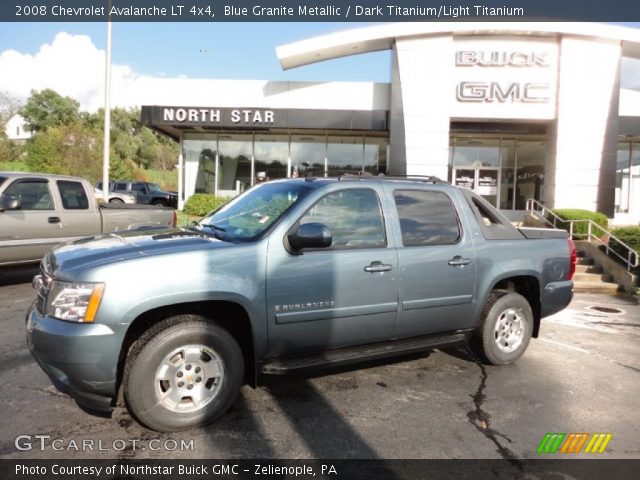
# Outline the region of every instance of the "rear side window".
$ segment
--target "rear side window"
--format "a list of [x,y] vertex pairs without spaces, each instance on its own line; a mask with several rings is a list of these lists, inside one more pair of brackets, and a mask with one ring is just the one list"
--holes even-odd
[[320,199],[300,220],[300,224],[313,223],[322,223],[328,227],[332,235],[332,249],[359,248],[373,248],[386,246],[386,240],[383,217],[378,197],[375,191],[368,189],[348,189],[328,194]]
[[116,184],[115,182],[114,190],[125,191],[127,190],[127,185],[126,183],[118,182]]
[[460,228],[457,213],[450,199],[446,194],[437,191],[395,190],[394,198],[400,221],[403,245],[408,246],[441,245],[455,244],[460,238]]
[[48,181],[44,179],[25,179],[15,181],[5,190],[4,194],[16,196],[21,200],[21,210],[54,210],[53,200],[49,188]]
[[6,178],[7,177],[0,177],[0,186],[5,182]]
[[58,180],[57,183],[62,201],[63,208],[69,210],[81,210],[90,208],[87,196],[83,187],[80,182],[62,180]]

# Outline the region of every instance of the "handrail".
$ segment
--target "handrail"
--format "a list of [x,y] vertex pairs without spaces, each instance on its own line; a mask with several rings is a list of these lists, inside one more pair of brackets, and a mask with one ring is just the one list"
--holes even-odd
[[[538,201],[534,199],[528,199],[526,203],[526,211],[537,213],[546,223],[554,228],[567,229],[564,225],[569,224],[568,234],[573,239],[584,239],[586,236],[586,241],[598,243],[606,248],[606,255],[613,254],[626,264],[628,271],[639,266],[640,257],[639,253],[610,232],[591,220],[587,219],[581,220],[571,220],[563,219]],[[628,251],[626,258],[622,255],[612,249],[610,245],[611,239]],[[587,223],[587,233],[574,233],[574,225],[577,223]],[[559,221],[564,226],[558,226]]]

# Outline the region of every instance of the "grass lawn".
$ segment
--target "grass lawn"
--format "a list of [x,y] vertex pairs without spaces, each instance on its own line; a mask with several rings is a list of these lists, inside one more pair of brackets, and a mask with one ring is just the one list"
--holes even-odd
[[188,226],[194,221],[199,221],[202,217],[190,215],[185,213],[181,211],[177,211],[177,226],[182,227]]

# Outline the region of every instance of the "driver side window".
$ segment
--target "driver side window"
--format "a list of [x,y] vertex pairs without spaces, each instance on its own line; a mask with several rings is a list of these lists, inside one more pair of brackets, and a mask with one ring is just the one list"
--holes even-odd
[[332,235],[332,249],[359,248],[377,248],[386,246],[386,239],[383,216],[377,193],[370,189],[346,189],[341,191],[331,193],[325,196],[309,209],[301,219],[299,224],[314,223],[321,223],[327,226]]
[[47,180],[41,179],[24,179],[22,180],[17,180],[6,189],[4,193],[7,195],[12,195],[17,197],[21,200],[22,210],[54,210],[53,200],[50,192]]

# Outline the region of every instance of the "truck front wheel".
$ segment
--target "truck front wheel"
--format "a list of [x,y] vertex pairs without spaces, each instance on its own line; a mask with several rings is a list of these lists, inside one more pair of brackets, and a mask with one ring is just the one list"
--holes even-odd
[[494,365],[499,365],[512,363],[522,356],[526,349],[530,340],[534,323],[533,314],[528,301],[522,296],[517,293],[507,290],[493,290],[487,300],[478,325],[470,343],[473,351],[485,361]]
[[179,315],[167,319],[155,325],[134,344],[127,358],[123,381],[125,402],[131,414],[141,423],[151,429],[163,432],[178,431],[206,425],[214,420],[228,409],[239,392],[244,376],[244,363],[242,351],[233,336],[214,323],[202,317],[193,315]]

